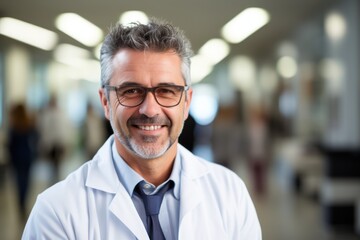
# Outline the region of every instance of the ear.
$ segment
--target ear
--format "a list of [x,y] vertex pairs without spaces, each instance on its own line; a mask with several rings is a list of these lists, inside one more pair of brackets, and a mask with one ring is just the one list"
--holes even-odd
[[104,111],[105,116],[109,121],[110,119],[110,103],[107,98],[106,95],[106,93],[104,89],[102,88],[100,88],[98,92],[99,92],[99,95],[102,106]]
[[190,108],[191,101],[192,99],[193,89],[191,87],[184,93],[186,94],[185,103],[184,115],[184,119],[185,121],[188,117]]

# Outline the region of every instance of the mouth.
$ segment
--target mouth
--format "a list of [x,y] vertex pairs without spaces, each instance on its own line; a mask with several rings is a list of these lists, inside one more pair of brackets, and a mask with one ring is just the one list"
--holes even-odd
[[147,131],[154,131],[159,129],[163,127],[164,126],[158,125],[137,125],[136,127],[142,130]]
[[134,117],[130,118],[128,124],[133,127],[138,129],[144,132],[153,132],[159,131],[165,128],[169,128],[171,125],[170,120],[164,117],[159,117],[159,116],[151,118],[147,117],[148,116],[140,115],[142,116]]

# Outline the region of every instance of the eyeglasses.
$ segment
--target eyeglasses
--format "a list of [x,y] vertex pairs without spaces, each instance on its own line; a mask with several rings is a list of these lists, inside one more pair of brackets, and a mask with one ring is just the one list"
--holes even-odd
[[141,105],[144,101],[146,97],[148,92],[151,92],[154,96],[156,101],[160,106],[165,107],[172,107],[177,106],[180,102],[184,91],[187,91],[189,88],[189,86],[170,85],[163,85],[151,88],[149,88],[137,85],[121,86],[117,86],[103,85],[103,88],[115,91],[119,102],[122,106],[129,107],[135,107]]

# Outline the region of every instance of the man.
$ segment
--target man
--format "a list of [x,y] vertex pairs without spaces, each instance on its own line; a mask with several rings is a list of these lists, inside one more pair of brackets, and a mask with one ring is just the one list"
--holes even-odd
[[[247,239],[252,240],[261,239],[261,230],[255,210],[246,188],[237,175],[227,169],[197,157],[178,144],[178,138],[188,114],[192,95],[190,84],[190,59],[192,52],[189,42],[180,30],[166,23],[154,20],[146,25],[136,24],[126,27],[119,25],[112,29],[106,38],[101,50],[101,77],[102,87],[99,91],[100,99],[106,116],[110,121],[115,135],[108,139],[91,161],[85,164],[65,179],[39,195],[24,231],[23,239],[185,239]],[[160,205],[159,214],[150,212],[149,205]],[[158,200],[156,204],[147,202],[151,195]],[[159,192],[165,196],[161,198]]]

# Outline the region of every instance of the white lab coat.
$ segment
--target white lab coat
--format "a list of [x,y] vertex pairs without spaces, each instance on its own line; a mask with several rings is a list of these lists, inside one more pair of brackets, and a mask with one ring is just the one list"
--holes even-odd
[[[31,239],[35,240],[48,239],[67,239],[92,240],[119,239],[123,240],[132,239],[149,240],[148,236],[145,228],[129,195],[118,179],[111,157],[111,137],[100,149],[92,161],[86,163],[63,181],[55,185],[39,195],[25,228],[22,239]],[[217,240],[232,239],[257,240],[261,239],[261,228],[254,207],[244,184],[237,175],[221,166],[206,161],[197,157],[179,145],[179,149],[182,159],[182,170],[180,192],[180,210],[178,239],[190,240],[211,239]]]

